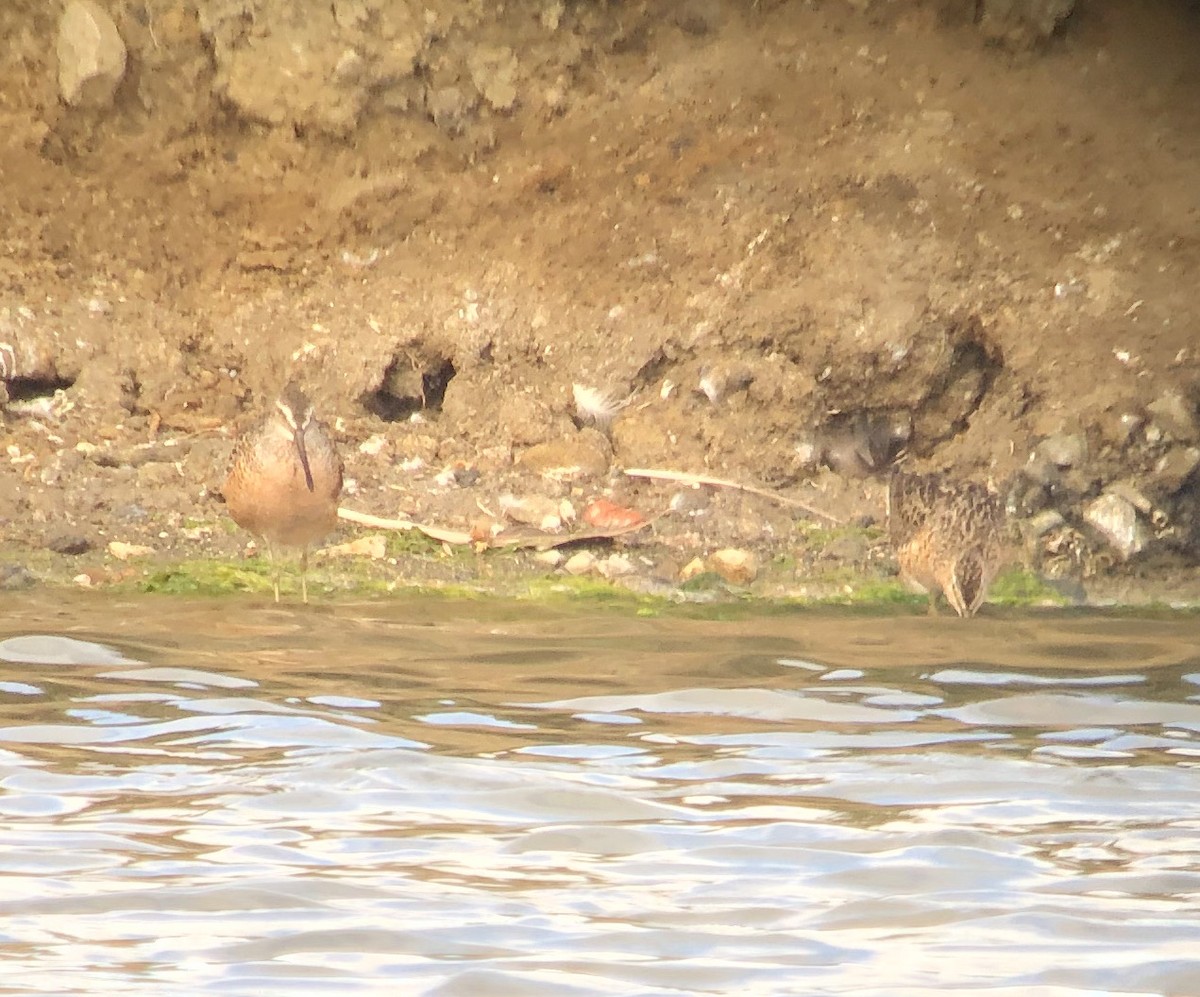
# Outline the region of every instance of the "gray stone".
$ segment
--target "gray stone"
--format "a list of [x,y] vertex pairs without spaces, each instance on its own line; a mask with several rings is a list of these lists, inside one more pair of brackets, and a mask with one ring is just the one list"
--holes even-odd
[[1047,462],[1059,468],[1078,467],[1087,457],[1087,440],[1082,434],[1056,433],[1044,439],[1037,447],[1037,455]]
[[1097,426],[1104,440],[1109,443],[1119,447],[1128,445],[1136,433],[1145,425],[1146,419],[1145,415],[1128,409],[1123,410],[1113,410],[1101,415],[1097,422]]
[[1125,560],[1145,549],[1150,540],[1149,530],[1133,504],[1125,498],[1108,492],[1102,495],[1084,508],[1083,519]]
[[670,509],[673,514],[682,516],[695,517],[708,515],[711,511],[713,499],[713,493],[710,488],[684,488],[672,495],[669,504]]
[[46,548],[56,553],[72,556],[76,556],[86,553],[91,550],[93,545],[89,539],[83,535],[70,533],[62,533],[49,537],[46,541]]
[[1176,439],[1191,442],[1200,437],[1200,419],[1195,405],[1177,390],[1168,390],[1146,408],[1149,413],[1160,428]]
[[126,66],[126,48],[114,22],[105,9],[93,0],[70,0],[60,18],[57,46],[59,92],[64,102],[72,106],[103,108],[109,106],[124,75]]
[[32,573],[23,566],[9,563],[0,565],[0,590],[11,591],[27,588],[33,585],[36,580]]
[[1154,470],[1153,480],[1156,487],[1162,494],[1173,495],[1185,486],[1200,466],[1200,448],[1192,446],[1174,446],[1157,463]]
[[1032,536],[1041,537],[1062,526],[1065,520],[1061,513],[1053,509],[1044,509],[1029,518],[1028,523],[1029,532]]

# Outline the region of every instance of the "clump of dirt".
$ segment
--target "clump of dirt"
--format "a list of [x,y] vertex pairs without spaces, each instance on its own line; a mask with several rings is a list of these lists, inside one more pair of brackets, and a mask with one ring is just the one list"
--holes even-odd
[[[4,428],[12,472],[0,486],[0,513],[15,551],[121,536],[186,553],[235,551],[215,497],[230,439],[289,377],[304,383],[341,438],[352,486],[347,505],[464,524],[506,492],[613,496],[655,510],[673,499],[667,487],[624,479],[621,468],[654,466],[720,474],[824,502],[844,520],[880,512],[877,476],[897,460],[995,482],[1028,524],[1029,557],[1062,573],[1188,571],[1200,547],[1200,378],[1195,300],[1200,23],[1188,6],[1097,0],[1069,13],[1071,4],[673,2],[482,5],[461,0],[341,0],[321,7],[289,0],[122,0],[107,8],[129,55],[111,103],[72,107],[59,98],[55,49],[60,9],[20,0],[0,10],[1,57],[0,376],[8,391]],[[681,548],[742,544],[780,551],[798,543],[794,514],[743,497],[657,526]],[[612,405],[600,427],[575,405],[580,391]]]

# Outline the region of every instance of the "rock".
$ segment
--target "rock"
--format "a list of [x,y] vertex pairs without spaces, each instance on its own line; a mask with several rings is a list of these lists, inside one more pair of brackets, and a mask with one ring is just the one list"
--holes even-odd
[[495,111],[509,111],[516,101],[517,92],[515,82],[518,71],[518,60],[511,48],[503,47],[481,47],[473,50],[468,58],[468,63],[472,81],[480,95]]
[[201,28],[212,44],[216,73],[212,88],[245,118],[275,126],[314,128],[333,136],[348,135],[357,124],[368,97],[368,89],[378,81],[373,75],[364,77],[362,57],[339,41],[332,4],[312,5],[303,17],[267,16],[256,26],[259,30],[247,31],[232,8],[214,4],[200,14]]
[[625,554],[613,554],[596,562],[595,569],[601,576],[608,580],[633,574],[637,570],[631,560]]
[[521,468],[563,479],[606,475],[609,469],[609,456],[606,448],[594,438],[599,435],[593,431],[580,433],[572,437],[534,445],[521,453],[516,462]]
[[1125,500],[1133,506],[1135,510],[1147,517],[1153,517],[1156,511],[1153,503],[1140,489],[1130,482],[1126,481],[1118,481],[1107,485],[1106,493]]
[[379,456],[388,446],[389,442],[387,438],[381,434],[373,434],[359,445],[359,452],[365,455],[373,457]]
[[77,556],[85,553],[92,549],[92,542],[86,537],[78,534],[62,533],[48,538],[45,544],[46,548],[56,553],[73,556]]
[[588,551],[580,551],[567,559],[563,567],[567,573],[577,576],[590,572],[596,565],[596,556]]
[[1083,519],[1112,547],[1126,560],[1145,549],[1149,542],[1149,532],[1134,505],[1127,499],[1111,493],[1105,493],[1084,508]]
[[735,548],[726,548],[715,552],[707,558],[706,567],[719,575],[729,583],[744,585],[754,582],[759,569],[757,557],[749,551]]
[[686,582],[708,571],[705,561],[699,557],[694,558],[679,571],[679,582]]
[[1105,414],[1098,420],[1097,425],[1104,440],[1116,446],[1121,447],[1128,445],[1138,431],[1144,426],[1146,419],[1144,415],[1129,409],[1111,411]]
[[1053,509],[1044,509],[1028,519],[1028,531],[1031,536],[1041,537],[1064,525],[1065,520],[1061,513]]
[[57,45],[59,95],[67,105],[94,108],[103,108],[109,106],[124,75],[126,66],[126,48],[114,22],[105,9],[93,0],[70,0],[60,18]]
[[557,549],[550,549],[535,553],[532,559],[536,562],[552,569],[557,568],[563,564],[565,558],[562,552]]
[[1148,412],[1160,428],[1177,440],[1191,442],[1200,437],[1200,420],[1198,416],[1196,406],[1176,390],[1168,390],[1146,408]]
[[1054,485],[1058,479],[1057,471],[1045,462],[1031,458],[1031,463],[1027,464],[1013,482],[1005,503],[1013,509],[1018,516],[1029,517],[1050,506],[1052,502]]
[[1057,433],[1043,439],[1037,448],[1037,456],[1058,468],[1078,467],[1087,457],[1087,440],[1082,434]]
[[[441,488],[467,488],[476,484],[481,476],[479,470],[463,461],[455,461],[440,471],[434,478],[434,482]],[[406,464],[414,469],[422,463],[419,458]]]
[[713,489],[700,487],[689,487],[673,494],[669,503],[669,509],[673,514],[691,517],[705,516],[710,513],[713,500]]
[[1162,494],[1173,495],[1182,489],[1200,466],[1200,448],[1177,446],[1167,452],[1156,464],[1153,477],[1155,486]]
[[698,384],[698,391],[714,404],[746,390],[753,383],[754,374],[748,366],[739,362],[724,362],[703,367]]
[[119,541],[113,541],[108,544],[108,550],[111,555],[121,561],[151,556],[155,554],[154,548],[148,546]]
[[1022,478],[1032,485],[1044,488],[1052,487],[1061,481],[1062,476],[1059,467],[1035,451],[1030,457],[1020,472]]
[[513,521],[537,527],[542,530],[555,531],[562,527],[563,517],[559,502],[547,496],[536,496],[518,497],[506,494],[500,497],[499,504],[502,514]]
[[9,591],[27,588],[33,585],[36,579],[24,566],[13,564],[0,565],[0,590]]
[[314,557],[321,559],[345,557],[364,557],[379,561],[386,556],[386,537],[381,534],[374,534],[357,538],[348,542],[324,548],[314,553]]

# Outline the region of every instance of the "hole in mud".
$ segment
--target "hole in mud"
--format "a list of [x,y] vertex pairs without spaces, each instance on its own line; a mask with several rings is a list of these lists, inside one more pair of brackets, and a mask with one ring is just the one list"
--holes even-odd
[[913,439],[908,448],[919,456],[926,456],[940,444],[963,432],[990,392],[995,381],[1004,369],[1003,357],[987,338],[981,323],[976,316],[970,316],[950,329],[950,337],[953,345],[948,359],[932,383],[924,401],[914,415]]
[[74,380],[60,377],[34,378],[15,377],[5,382],[10,402],[26,402],[45,397],[53,397],[57,391],[69,389],[73,386]]
[[907,412],[880,412],[858,411],[851,413],[841,413],[829,419],[818,429],[813,441],[815,461],[845,476],[864,477],[878,472],[892,464],[912,437],[912,418]]
[[660,348],[640,367],[633,377],[633,384],[645,388],[660,382],[673,365],[672,359]]
[[403,421],[418,411],[429,410],[440,410],[447,386],[457,372],[449,359],[441,359],[427,366],[418,367],[406,358],[398,357],[393,359],[386,369],[380,387],[364,396],[361,401],[368,412],[387,422]]

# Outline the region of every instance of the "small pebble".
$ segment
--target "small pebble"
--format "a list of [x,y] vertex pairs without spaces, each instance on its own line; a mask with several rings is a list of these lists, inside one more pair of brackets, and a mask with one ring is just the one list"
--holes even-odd
[[596,563],[596,559],[594,555],[587,551],[580,551],[570,557],[563,566],[565,571],[569,574],[579,576],[587,573],[592,570]]
[[707,567],[718,574],[728,582],[735,584],[748,584],[754,581],[757,576],[759,569],[757,557],[749,551],[733,548],[727,548],[714,552],[707,560]]

